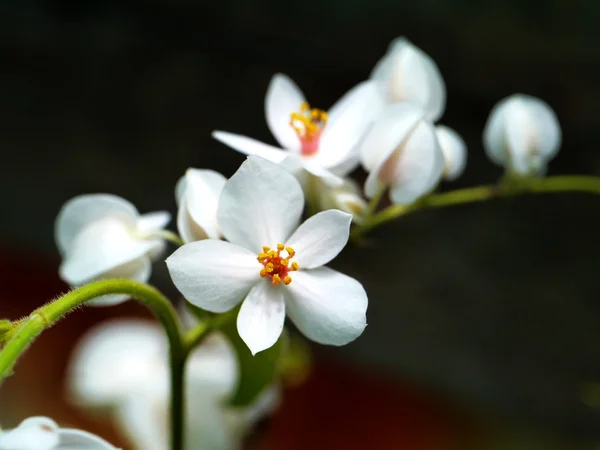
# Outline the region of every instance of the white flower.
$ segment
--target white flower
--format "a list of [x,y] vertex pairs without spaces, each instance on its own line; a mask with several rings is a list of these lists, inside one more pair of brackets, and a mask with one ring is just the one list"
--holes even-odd
[[352,278],[322,266],[332,260],[344,247],[348,239],[351,216],[341,211],[332,210],[319,213],[298,226],[304,204],[304,199],[301,187],[291,174],[277,165],[258,157],[251,156],[225,185],[220,199],[217,217],[221,231],[228,241],[206,240],[186,244],[167,259],[167,265],[174,283],[187,300],[199,307],[214,312],[224,312],[233,308],[243,300],[237,319],[238,332],[253,354],[271,347],[278,339],[282,331],[286,312],[298,328],[310,339],[324,344],[343,345],[353,340],[361,334],[366,325],[367,296],[361,284]]
[[438,139],[434,125],[426,119],[421,108],[409,103],[398,103],[385,108],[381,115],[363,141],[361,147],[362,164],[369,173],[365,186],[365,195],[370,198],[386,186],[390,186],[390,196],[393,202],[399,204],[410,204],[433,189],[441,178],[444,168],[444,157]]
[[316,191],[319,199],[319,206],[321,210],[338,209],[346,213],[354,215],[352,220],[356,223],[361,223],[368,206],[367,203],[361,195],[361,190],[358,184],[353,180],[345,177],[344,182],[341,186],[331,186],[325,183],[317,181]]
[[[139,320],[117,320],[100,325],[83,337],[72,355],[67,381],[71,397],[78,406],[109,410],[118,426],[136,448],[142,450],[167,450],[169,446],[169,379],[168,344],[163,331],[153,323]],[[277,399],[276,388],[268,388],[250,407],[242,409],[226,406],[226,401],[236,387],[239,375],[236,358],[232,348],[224,337],[218,334],[213,334],[191,354],[186,367],[186,449],[227,450],[239,448],[242,439],[253,424],[273,409]]]
[[449,181],[455,180],[463,173],[466,164],[467,150],[464,140],[453,130],[443,125],[439,125],[435,129],[439,144],[443,154],[445,163],[444,166],[443,178]]
[[248,155],[257,155],[276,163],[282,163],[286,168],[299,176],[300,182],[304,171],[321,178],[331,184],[342,184],[341,176],[345,175],[355,168],[358,162],[356,147],[380,108],[380,98],[373,83],[369,82],[360,83],[343,96],[327,113],[318,109],[310,108],[303,94],[293,81],[283,74],[276,74],[271,80],[265,99],[265,110],[268,127],[282,148],[278,148],[247,137],[220,131],[213,132],[213,137],[238,151]]
[[203,170],[190,168],[178,182],[176,188],[176,200],[178,205],[177,226],[181,237],[185,243],[208,238],[220,239],[220,232],[217,225],[216,214],[219,196],[227,179],[221,174],[211,170]]
[[[126,278],[146,283],[151,273],[151,260],[161,255],[165,243],[156,237],[152,237],[152,233],[160,230],[170,221],[170,214],[166,212],[157,212],[146,214],[141,216],[132,204],[117,196],[106,194],[80,195],[68,201],[59,212],[55,225],[55,239],[63,260],[59,270],[61,278],[71,285],[76,286],[100,279],[113,278]],[[107,295],[92,301],[97,305],[107,305],[119,303],[127,299],[127,295]]]
[[102,439],[94,435],[87,432],[78,430],[61,428],[51,419],[44,417],[32,417],[25,420],[15,429],[0,432],[0,450],[119,450]]
[[431,121],[437,121],[442,115],[445,107],[446,97],[446,88],[440,72],[434,60],[406,39],[402,37],[392,41],[386,54],[376,65],[371,74],[371,79],[377,83],[379,89],[388,103],[405,102],[411,102],[423,108],[426,118]]
[[488,156],[494,163],[504,166],[509,170],[522,175],[536,174],[544,171],[547,164],[558,152],[561,142],[561,129],[557,118],[550,106],[540,99],[525,95],[515,94],[499,102],[493,109],[489,117],[484,131],[483,140],[485,150]]

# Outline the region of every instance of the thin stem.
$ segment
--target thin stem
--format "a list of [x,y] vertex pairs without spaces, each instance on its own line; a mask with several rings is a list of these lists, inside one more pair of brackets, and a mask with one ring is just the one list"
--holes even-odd
[[187,354],[183,339],[183,333],[177,314],[168,299],[154,288],[145,284],[129,280],[119,279],[98,281],[72,291],[36,310],[16,329],[0,354],[0,380],[8,375],[19,357],[42,331],[49,328],[67,314],[88,301],[107,294],[127,294],[137,299],[151,310],[164,328],[170,344],[170,358],[172,395],[171,408],[172,450],[182,450],[183,446],[184,408],[184,397],[183,393],[184,379],[184,367]]
[[352,231],[352,237],[359,237],[370,230],[382,224],[408,213],[425,209],[483,201],[495,198],[499,198],[532,193],[583,192],[583,193],[600,194],[600,177],[584,176],[555,176],[555,177],[523,179],[516,185],[497,185],[481,186],[456,190],[427,196],[409,205],[392,205],[364,221],[360,226],[355,227]]

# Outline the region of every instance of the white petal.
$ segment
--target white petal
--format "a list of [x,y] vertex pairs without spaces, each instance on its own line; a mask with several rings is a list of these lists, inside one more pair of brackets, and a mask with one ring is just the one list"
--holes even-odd
[[338,255],[345,246],[348,240],[352,215],[343,212],[338,210],[330,210],[316,214],[305,221],[286,242],[287,246],[292,247],[296,252],[296,256],[292,260],[297,262],[301,268],[314,268],[326,264]]
[[381,98],[373,82],[367,81],[354,87],[333,107],[330,113],[328,122],[322,134],[318,151],[314,158],[315,162],[327,168],[332,168],[340,165],[350,158],[354,149],[379,113],[382,106]]
[[286,301],[287,313],[299,330],[312,340],[322,344],[335,345],[344,345],[356,339],[363,331],[366,326],[366,312],[368,301],[365,290],[357,280],[326,267],[309,270],[301,270],[293,274],[293,281],[284,289]]
[[164,450],[168,448],[169,444],[168,429],[168,399],[166,395],[162,398],[153,396],[143,395],[132,395],[121,405],[115,410],[116,416],[116,422],[122,432],[136,449],[151,450]]
[[370,174],[365,185],[365,191],[368,196],[373,195],[377,188],[373,181],[375,176],[387,184],[391,184],[390,196],[393,202],[399,204],[409,204],[426,194],[437,185],[442,175],[444,167],[443,155],[432,124],[422,120],[418,125],[398,147],[389,159]]
[[104,440],[90,433],[84,431],[73,429],[61,429],[59,433],[60,441],[59,445],[54,450],[118,450],[118,449]]
[[423,112],[414,105],[407,103],[397,104],[386,107],[365,137],[360,147],[361,161],[363,166],[368,172],[372,171],[390,156],[401,142],[407,137],[410,132],[419,122],[423,117]]
[[131,203],[126,200],[116,196],[108,194],[89,194],[75,197],[64,204],[57,217],[55,224],[55,239],[60,252],[64,255],[70,248],[77,235],[89,224],[108,217],[117,218],[133,226],[139,215],[136,209]]
[[275,163],[280,163],[289,153],[279,148],[269,145],[248,137],[221,131],[213,131],[212,136],[213,138],[246,155],[256,155],[266,159]]
[[208,393],[221,401],[231,394],[235,388],[239,380],[239,376],[236,355],[229,341],[221,333],[213,333],[198,347],[192,352],[186,367],[186,375],[188,383],[196,386],[202,386]]
[[333,186],[341,186],[343,183],[343,178],[335,174],[331,171],[326,168],[319,165],[314,162],[307,159],[308,158],[304,158],[303,166],[306,171],[311,174],[319,178],[328,185]]
[[171,218],[171,214],[166,211],[156,211],[158,212],[147,213],[142,215],[137,221],[136,228],[139,233],[150,233],[156,231],[162,230],[169,222]]
[[295,83],[287,76],[283,74],[275,74],[271,80],[267,92],[265,100],[265,111],[268,127],[279,143],[283,148],[298,151],[300,148],[300,142],[294,130],[290,125],[290,117],[293,112],[299,112],[301,104],[306,101],[304,95]]
[[237,319],[237,326],[240,337],[246,343],[253,355],[274,345],[277,341],[282,332],[285,316],[285,304],[283,298],[283,291],[287,286],[273,286],[270,280],[264,279],[258,282],[251,290],[242,304]]
[[272,247],[283,242],[297,226],[304,206],[304,199],[301,186],[291,173],[280,166],[258,157],[250,156],[226,184],[221,195],[217,216],[222,233],[229,241],[252,250],[258,254],[265,245]]
[[463,172],[466,164],[467,149],[464,140],[453,130],[445,126],[436,126],[436,133],[441,150],[443,154],[445,163],[444,174],[444,178],[447,180],[454,180],[460,176]]
[[[184,198],[179,202],[177,218],[177,228],[181,238],[186,243],[188,243],[209,238],[205,230],[198,225],[193,219],[190,214],[187,205],[187,200]],[[215,236],[214,238],[219,238],[219,236]]]
[[127,398],[134,392],[148,394],[149,392],[164,393],[168,390],[167,342],[162,330],[152,322],[132,319],[121,319],[103,323],[86,333],[80,340],[71,357],[67,378],[67,384],[71,397],[75,403],[85,406],[107,406],[114,405]]
[[55,449],[59,441],[59,428],[57,424],[50,419],[43,417],[32,417],[23,421],[19,426],[14,429],[0,433],[0,450],[51,450]]
[[438,120],[444,112],[446,97],[446,88],[439,69],[433,59],[405,38],[398,38],[390,44],[389,52],[377,63],[370,77],[379,84],[390,102],[412,102],[424,109],[426,118],[432,121]]
[[71,244],[68,252],[60,268],[60,275],[64,280],[73,285],[80,285],[100,276],[109,271],[143,256],[153,250],[157,246],[155,240],[139,240],[134,238],[135,230],[118,218],[108,217],[91,223],[79,232]]
[[[152,265],[149,257],[144,256],[115,268],[90,281],[95,281],[105,279],[121,278],[145,283],[149,280],[151,275]],[[88,302],[88,305],[95,306],[112,306],[124,302],[131,298],[129,295],[121,294],[109,294],[94,299]]]
[[186,244],[175,251],[166,261],[167,266],[174,284],[187,300],[199,307],[214,312],[225,312],[237,305],[247,294],[252,287],[260,278],[259,272],[262,267],[256,260],[257,254],[237,245],[222,241],[209,239]]

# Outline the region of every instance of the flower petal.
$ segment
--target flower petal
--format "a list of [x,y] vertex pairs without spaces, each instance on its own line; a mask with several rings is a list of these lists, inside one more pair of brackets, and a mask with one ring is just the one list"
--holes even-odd
[[407,103],[397,104],[386,107],[365,137],[360,146],[361,160],[363,167],[369,172],[374,171],[376,167],[381,165],[394,151],[401,142],[408,136],[410,132],[422,119],[424,115],[422,111],[414,105]]
[[466,164],[467,150],[464,140],[453,130],[445,126],[440,125],[435,128],[439,144],[443,154],[445,163],[444,174],[444,178],[449,181],[454,180],[460,176],[464,170]]
[[367,294],[361,284],[356,280],[343,274],[326,267],[310,270],[294,272],[293,280],[284,290],[288,315],[301,332],[312,340],[322,344],[335,345],[344,345],[354,340],[362,333],[366,326],[366,312],[368,304]]
[[[113,269],[90,281],[96,281],[104,279],[109,279],[120,278],[146,283],[150,278],[152,269],[152,265],[149,257],[144,256],[124,264]],[[129,300],[131,296],[124,294],[111,294],[102,296],[89,301],[87,305],[94,306],[112,306]]]
[[319,165],[312,161],[303,158],[304,161],[303,164],[304,169],[311,174],[319,178],[324,182],[330,186],[337,187],[341,186],[343,183],[343,178],[337,175],[331,171]]
[[166,261],[167,266],[174,284],[187,300],[199,307],[214,312],[224,312],[233,308],[245,297],[252,287],[260,278],[259,271],[262,266],[256,260],[257,254],[237,245],[222,241],[209,239],[186,244],[175,251]]
[[294,130],[290,125],[290,117],[293,112],[298,112],[302,103],[306,101],[304,95],[298,87],[288,76],[279,73],[274,75],[271,80],[265,98],[265,111],[267,124],[271,132],[283,148],[292,150],[299,151],[300,147],[300,142]]
[[164,229],[169,222],[171,218],[171,214],[166,211],[158,211],[144,214],[139,217],[137,221],[136,228],[139,233],[150,233],[154,231],[158,231]]
[[246,155],[256,155],[278,164],[289,154],[281,149],[261,142],[251,138],[244,136],[221,131],[213,131],[212,136],[213,138]]
[[62,278],[72,285],[80,285],[101,276],[106,272],[113,270],[120,266],[143,256],[153,250],[157,244],[156,240],[141,240],[134,238],[132,229],[129,224],[115,217],[108,217],[91,223],[79,232],[71,244],[59,271]]
[[226,184],[220,199],[217,216],[222,233],[229,241],[247,248],[258,254],[264,245],[273,246],[279,243],[283,243],[297,226],[304,206],[304,196],[300,185],[293,175],[280,166],[258,157],[250,156]]
[[67,253],[77,235],[89,224],[104,218],[111,217],[117,218],[133,226],[139,215],[135,207],[128,201],[119,197],[108,194],[90,194],[88,195],[81,195],[73,198],[64,204],[57,217],[55,224],[55,239],[60,252],[63,254]]
[[220,233],[216,218],[218,202],[223,188],[227,180],[222,174],[211,170],[188,169],[185,176],[185,191],[179,206],[178,217],[178,225],[180,233],[185,242],[202,239],[207,237],[216,239],[220,238]]
[[121,319],[107,322],[95,327],[81,338],[71,357],[67,380],[67,385],[71,396],[75,403],[86,406],[108,406],[115,405],[125,399],[134,392],[146,394],[150,392],[166,393],[168,389],[167,343],[162,331],[158,326],[151,322],[133,319]]
[[348,241],[350,225],[352,220],[352,215],[343,212],[338,210],[328,210],[317,214],[306,220],[293,234],[286,242],[286,245],[292,247],[296,252],[294,259],[301,268],[314,268],[326,264],[338,255],[344,247]]
[[51,450],[55,449],[59,441],[59,426],[52,420],[45,417],[32,417],[25,420],[15,428],[1,433],[0,436],[0,450]]
[[285,290],[285,286],[273,286],[270,280],[264,279],[258,282],[250,291],[241,306],[237,319],[237,326],[240,337],[246,343],[253,355],[259,352],[269,348],[276,343],[282,331],[285,318],[285,304],[283,298],[283,290]]
[[318,152],[313,158],[314,162],[324,167],[329,168],[337,167],[346,161],[351,156],[354,149],[381,110],[382,102],[374,82],[365,81],[351,89],[330,111],[328,122],[322,133]]
[[134,446],[134,448],[146,450],[163,450],[169,447],[168,426],[168,396],[160,397],[144,395],[132,395],[122,404],[115,411],[115,420],[121,431]]
[[81,430],[71,429],[62,429],[59,431],[60,443],[54,450],[118,450],[118,449],[106,441],[95,435]]

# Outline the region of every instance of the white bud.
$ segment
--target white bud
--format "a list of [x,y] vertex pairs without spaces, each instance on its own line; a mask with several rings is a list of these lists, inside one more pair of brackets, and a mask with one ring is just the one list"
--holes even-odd
[[357,183],[353,180],[346,178],[341,186],[330,186],[323,182],[319,182],[318,189],[320,210],[337,209],[352,215],[354,223],[360,223],[363,219],[368,205],[361,195],[361,190]]
[[436,127],[436,133],[440,147],[443,153],[445,166],[444,167],[443,177],[445,180],[452,181],[459,177],[463,172],[466,164],[467,150],[464,140],[453,130],[445,126],[441,125]]
[[561,142],[561,130],[557,117],[548,104],[537,98],[520,94],[515,94],[499,102],[493,109],[489,117],[483,133],[483,142],[486,153],[493,162],[506,168],[510,171],[523,175],[539,174],[544,171],[547,164],[558,152]]
[[439,69],[433,59],[405,38],[396,38],[390,45],[387,53],[376,65],[371,74],[371,79],[375,81],[388,103],[403,102],[411,102],[424,109],[426,118],[432,121],[438,120],[442,115],[445,107],[446,97],[446,88]]

